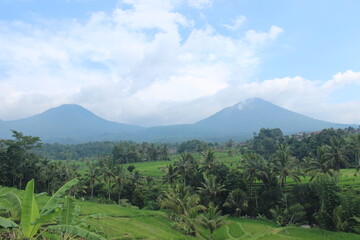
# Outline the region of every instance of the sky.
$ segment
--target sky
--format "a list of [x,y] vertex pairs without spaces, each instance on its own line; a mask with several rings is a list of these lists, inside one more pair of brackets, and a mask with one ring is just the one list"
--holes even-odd
[[51,0],[0,0],[0,120],[13,120],[28,117],[59,105],[69,103],[79,104],[105,119],[125,123],[147,126],[193,123],[207,117],[224,108],[253,97],[261,98],[288,109],[318,119],[335,122],[360,124],[360,0],[333,1],[323,0],[272,0]]

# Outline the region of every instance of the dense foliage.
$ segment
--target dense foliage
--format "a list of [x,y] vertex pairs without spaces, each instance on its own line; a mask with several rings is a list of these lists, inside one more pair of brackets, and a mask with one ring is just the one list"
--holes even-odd
[[[81,181],[71,189],[71,194],[76,197],[88,199],[99,202],[115,203],[125,206],[129,204],[142,208],[157,210],[163,207],[174,222],[174,228],[190,235],[196,235],[200,225],[209,229],[211,235],[220,226],[225,223],[220,212],[236,217],[246,216],[267,218],[272,220],[280,226],[305,224],[335,231],[346,231],[360,233],[360,198],[357,192],[349,188],[344,188],[339,185],[340,169],[347,167],[360,168],[360,134],[351,128],[344,130],[327,129],[316,133],[284,136],[279,129],[263,129],[244,145],[230,141],[223,145],[213,145],[194,140],[180,144],[182,153],[177,155],[170,160],[170,151],[167,145],[127,142],[118,143],[112,150],[112,154],[80,162],[50,161],[42,159],[30,150],[38,145],[40,140],[14,131],[14,140],[2,140],[0,151],[1,157],[0,168],[5,174],[0,177],[1,185],[22,187],[22,182],[34,178],[38,183],[37,191],[53,192],[70,179],[78,177]],[[133,166],[124,163],[167,161],[167,167],[163,169],[163,178],[144,175]],[[217,156],[225,153],[230,157],[235,154],[239,157],[236,165],[229,165],[219,160]],[[309,176],[310,182],[301,183],[305,176]]]

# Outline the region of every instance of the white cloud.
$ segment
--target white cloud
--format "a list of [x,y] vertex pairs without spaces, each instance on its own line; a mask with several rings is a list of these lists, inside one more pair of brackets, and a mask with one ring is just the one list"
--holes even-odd
[[212,5],[213,0],[188,0],[188,2],[189,6],[200,9],[203,8],[208,7]]
[[[356,123],[360,124],[360,114],[358,110],[360,102],[357,98],[341,103],[335,101],[332,96],[342,89],[342,87],[356,85],[360,88],[360,72],[354,72],[350,70],[343,73],[337,73],[330,80],[324,81],[316,81],[305,79],[301,77],[289,77],[272,79],[261,82],[256,82],[240,84],[235,91],[244,99],[252,97],[260,97],[272,102],[283,107],[318,119],[323,120],[341,123]],[[239,101],[234,98],[233,101]]]
[[231,24],[223,24],[224,27],[232,31],[237,31],[241,29],[244,24],[246,20],[246,17],[242,15],[239,16],[231,22],[233,23]]
[[343,73],[339,73],[335,74],[331,80],[326,82],[323,86],[322,88],[325,89],[330,90],[338,88],[343,86],[352,84],[356,84],[360,85],[360,72],[354,72],[351,70],[349,70]]
[[247,31],[246,35],[246,39],[250,42],[254,44],[259,44],[257,45],[261,46],[267,42],[275,39],[279,36],[278,35],[284,32],[284,30],[278,26],[274,26],[276,25],[272,26],[271,27],[269,32],[260,32],[253,30],[251,30]]
[[[218,107],[222,107],[229,103],[232,95],[225,96],[222,102],[215,101],[211,96],[219,96],[249,81],[249,77],[255,73],[261,62],[259,55],[262,49],[277,38],[282,31],[281,27],[273,26],[266,32],[251,30],[245,33],[243,37],[234,37],[223,35],[210,25],[199,28],[193,28],[192,20],[179,13],[175,8],[182,0],[125,0],[133,7],[126,9],[115,9],[112,13],[98,12],[91,15],[87,21],[81,22],[76,20],[60,21],[48,19],[33,25],[20,22],[0,22],[0,106],[0,118],[6,120],[25,117],[64,103],[78,103],[108,119],[123,122],[131,122],[145,125],[183,123],[196,120]],[[190,1],[192,7],[202,7],[211,5],[211,1]],[[190,33],[186,38],[181,34],[180,27],[189,29]],[[204,100],[213,104],[208,107],[204,105]],[[195,113],[190,106],[199,109]]]

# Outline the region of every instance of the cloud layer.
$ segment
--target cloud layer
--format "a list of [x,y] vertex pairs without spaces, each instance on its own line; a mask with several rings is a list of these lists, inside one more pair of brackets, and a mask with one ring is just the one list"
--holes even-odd
[[[92,13],[86,21],[43,19],[31,24],[19,21],[11,22],[0,22],[0,114],[0,118],[7,120],[25,117],[64,103],[75,103],[80,104],[106,119],[149,126],[164,124],[191,123],[248,97],[262,97],[282,106],[322,119],[343,122],[360,122],[360,115],[351,112],[358,103],[330,104],[329,97],[341,87],[360,84],[360,73],[350,71],[336,74],[332,79],[323,82],[307,80],[301,77],[289,77],[273,79],[257,82],[252,81],[262,62],[262,52],[281,36],[284,31],[281,27],[270,24],[267,31],[258,31],[254,29],[241,30],[246,17],[241,15],[236,19],[229,19],[222,27],[238,33],[226,35],[215,26],[208,24],[196,28],[193,20],[178,11],[178,7],[184,5],[198,9],[210,7],[213,2],[208,0],[125,0],[126,8],[118,8],[109,13],[101,12]],[[333,110],[342,111],[345,115],[333,114]]]

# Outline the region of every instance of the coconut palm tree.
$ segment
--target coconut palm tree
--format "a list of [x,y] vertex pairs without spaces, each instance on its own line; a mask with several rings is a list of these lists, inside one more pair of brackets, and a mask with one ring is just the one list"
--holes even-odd
[[88,182],[89,182],[89,186],[91,190],[91,195],[90,193],[91,199],[94,195],[94,189],[96,181],[100,180],[99,179],[99,170],[97,164],[94,162],[88,162],[87,165],[87,170],[85,174],[85,176]]
[[208,229],[209,229],[210,233],[209,240],[212,240],[213,238],[213,234],[215,230],[226,224],[226,220],[227,216],[222,216],[220,210],[218,210],[218,206],[214,206],[211,202],[207,210],[207,211],[200,215],[199,220],[198,220],[201,225]]
[[213,151],[209,150],[210,151],[207,151],[204,158],[202,170],[205,172],[207,172],[212,169],[216,166],[216,162],[215,153]]
[[360,169],[360,134],[355,134],[350,137],[350,146],[354,154],[356,163],[356,170],[359,171]]
[[236,189],[232,191],[231,191],[226,199],[225,203],[222,205],[225,207],[227,207],[232,210],[234,214],[232,215],[239,217],[243,208],[248,206],[248,198],[246,192],[240,189]]
[[344,146],[342,143],[341,139],[334,137],[333,136],[330,140],[331,145],[325,147],[325,158],[329,161],[329,165],[337,172],[341,171],[340,170],[341,165],[348,166],[349,162],[349,160],[345,154]]
[[325,174],[326,174],[332,177],[333,173],[330,168],[329,161],[326,159],[325,154],[325,150],[327,149],[323,146],[317,148],[317,150],[316,155],[312,155],[306,158],[307,163],[308,167],[306,168],[305,172],[309,172],[313,175],[312,176],[310,180],[311,181],[320,175]]
[[200,204],[200,197],[196,194],[192,194],[190,186],[185,186],[181,184],[178,184],[173,187],[169,186],[163,197],[160,202],[161,207],[167,210],[167,213],[170,218],[171,219],[176,222],[181,229],[186,231],[188,234],[195,235],[196,233],[196,226],[194,223],[198,212],[205,210],[205,207]]
[[[258,179],[265,178],[267,177],[267,173],[263,169],[263,165],[265,164],[265,160],[259,155],[255,153],[249,153],[244,155],[244,159],[242,162],[242,167],[243,171],[242,173],[244,180],[248,183],[250,191],[249,204],[249,211],[252,215],[253,200],[252,202],[253,196],[253,185]],[[257,206],[257,202],[256,200],[256,204]]]
[[175,180],[177,176],[174,168],[172,164],[171,164],[169,165],[168,165],[166,169],[163,169],[164,176],[163,177],[163,182],[166,183],[170,183],[168,184],[173,185]]
[[126,180],[126,172],[123,167],[122,165],[116,165],[113,171],[114,183],[113,187],[115,188],[118,193],[118,203],[120,204],[121,197],[121,193],[125,184]]
[[288,176],[297,182],[301,181],[299,176],[301,175],[301,174],[299,170],[298,172],[299,162],[293,155],[292,157],[290,150],[288,146],[283,144],[278,144],[277,149],[273,157],[274,171],[277,174],[283,188],[286,184],[286,180]]
[[105,182],[107,186],[107,192],[109,201],[111,198],[111,191],[112,181],[114,177],[113,171],[114,165],[114,163],[113,158],[109,157],[103,157],[100,162],[101,172],[102,177]]
[[216,176],[212,175],[208,175],[210,176],[204,176],[204,180],[206,180],[200,184],[203,186],[197,188],[197,190],[202,198],[210,198],[208,199],[212,202],[216,201],[217,196],[226,190],[224,185],[222,185],[220,181],[217,181]]
[[186,185],[186,180],[194,171],[195,166],[193,165],[194,160],[193,156],[189,153],[183,153],[180,159],[174,163],[175,168],[175,172],[181,176],[183,180],[183,184]]

